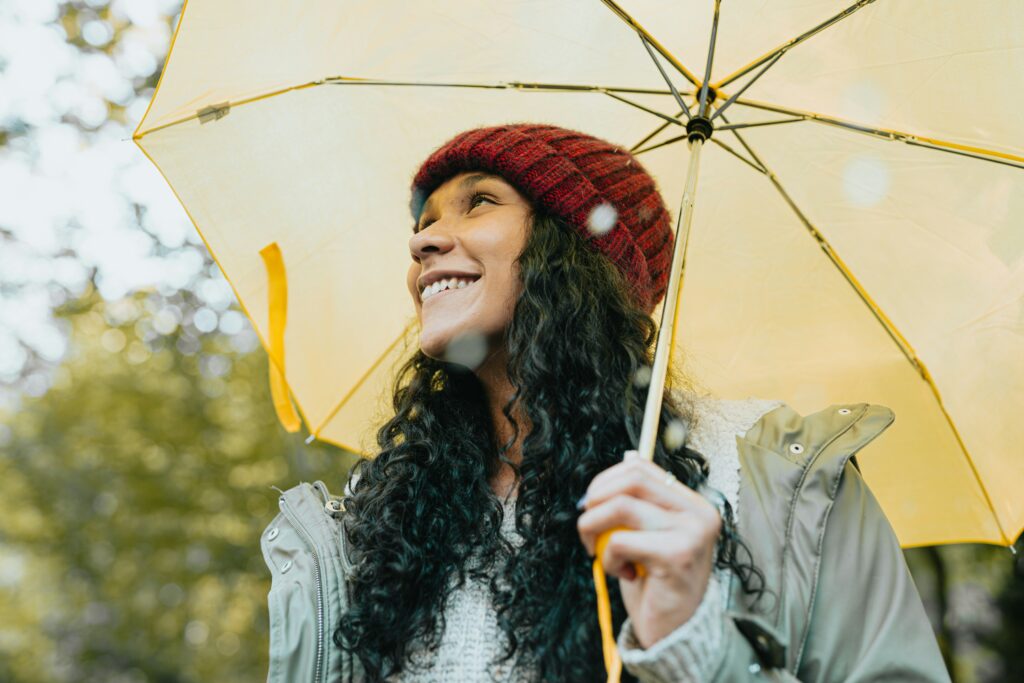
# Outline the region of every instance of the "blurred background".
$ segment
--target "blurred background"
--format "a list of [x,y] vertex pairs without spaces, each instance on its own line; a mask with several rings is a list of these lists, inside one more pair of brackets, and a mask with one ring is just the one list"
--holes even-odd
[[[259,535],[277,512],[277,487],[321,479],[339,492],[355,456],[328,446],[309,445],[278,427],[267,389],[266,357],[228,287],[164,180],[129,139],[153,93],[181,7],[181,0],[0,0],[0,502],[0,683],[254,681],[266,677],[268,572],[259,551]],[[1006,548],[966,544],[905,551],[955,681],[1024,681],[1024,552],[1015,556]]]

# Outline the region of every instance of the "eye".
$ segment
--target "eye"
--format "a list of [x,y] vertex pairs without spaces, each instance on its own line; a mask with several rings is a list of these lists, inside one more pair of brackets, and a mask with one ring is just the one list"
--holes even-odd
[[480,193],[473,193],[469,200],[469,206],[471,210],[483,202],[496,203],[494,199],[487,195]]

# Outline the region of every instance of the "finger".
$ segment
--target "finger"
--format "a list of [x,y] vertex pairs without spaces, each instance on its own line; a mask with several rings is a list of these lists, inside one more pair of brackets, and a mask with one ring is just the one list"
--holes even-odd
[[670,530],[642,531],[619,530],[612,534],[601,557],[602,565],[607,573],[622,578],[629,578],[627,567],[638,563],[643,565],[648,575],[667,577],[675,576],[682,577],[712,560],[716,537],[710,537],[703,528],[692,524],[684,527],[676,527]]
[[582,513],[576,522],[581,540],[585,546],[589,555],[594,556],[597,538],[601,533],[619,527],[641,530],[669,529],[680,522],[679,513],[632,496],[622,495],[608,499]]
[[714,509],[705,499],[684,484],[673,477],[665,470],[641,458],[631,458],[606,469],[595,476],[588,487],[582,503],[584,508],[588,509],[616,495],[629,495],[646,500],[669,509],[681,511],[689,510],[696,511]]

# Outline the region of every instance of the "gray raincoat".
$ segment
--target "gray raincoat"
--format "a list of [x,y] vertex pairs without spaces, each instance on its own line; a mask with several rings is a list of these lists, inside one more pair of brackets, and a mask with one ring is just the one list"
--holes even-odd
[[[728,596],[724,655],[712,681],[950,681],[934,635],[890,524],[860,475],[854,455],[894,421],[894,412],[883,406],[862,403],[830,407],[805,418],[784,404],[764,414],[737,443],[740,463],[739,529],[771,591],[753,610],[733,574]],[[332,643],[331,635],[346,604],[345,577],[348,570],[341,527],[343,499],[332,497],[322,482],[299,484],[280,495],[280,512],[261,536],[263,553],[273,578],[268,600],[271,632],[268,683],[361,681],[358,661],[348,661]]]

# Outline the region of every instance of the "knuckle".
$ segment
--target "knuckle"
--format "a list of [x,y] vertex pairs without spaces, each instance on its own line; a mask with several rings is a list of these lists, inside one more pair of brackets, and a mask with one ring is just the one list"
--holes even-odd
[[622,554],[625,550],[625,544],[620,534],[613,534],[609,540],[605,550],[609,558],[615,558]]
[[625,491],[633,495],[640,494],[645,488],[645,479],[640,471],[639,472],[631,473],[628,479],[625,483]]
[[630,507],[631,501],[630,497],[621,495],[617,495],[610,500],[609,502],[612,513],[617,515],[621,515],[628,512]]
[[688,544],[683,544],[672,549],[669,554],[669,560],[672,565],[679,567],[686,567],[692,564],[695,558],[695,553],[693,548]]

